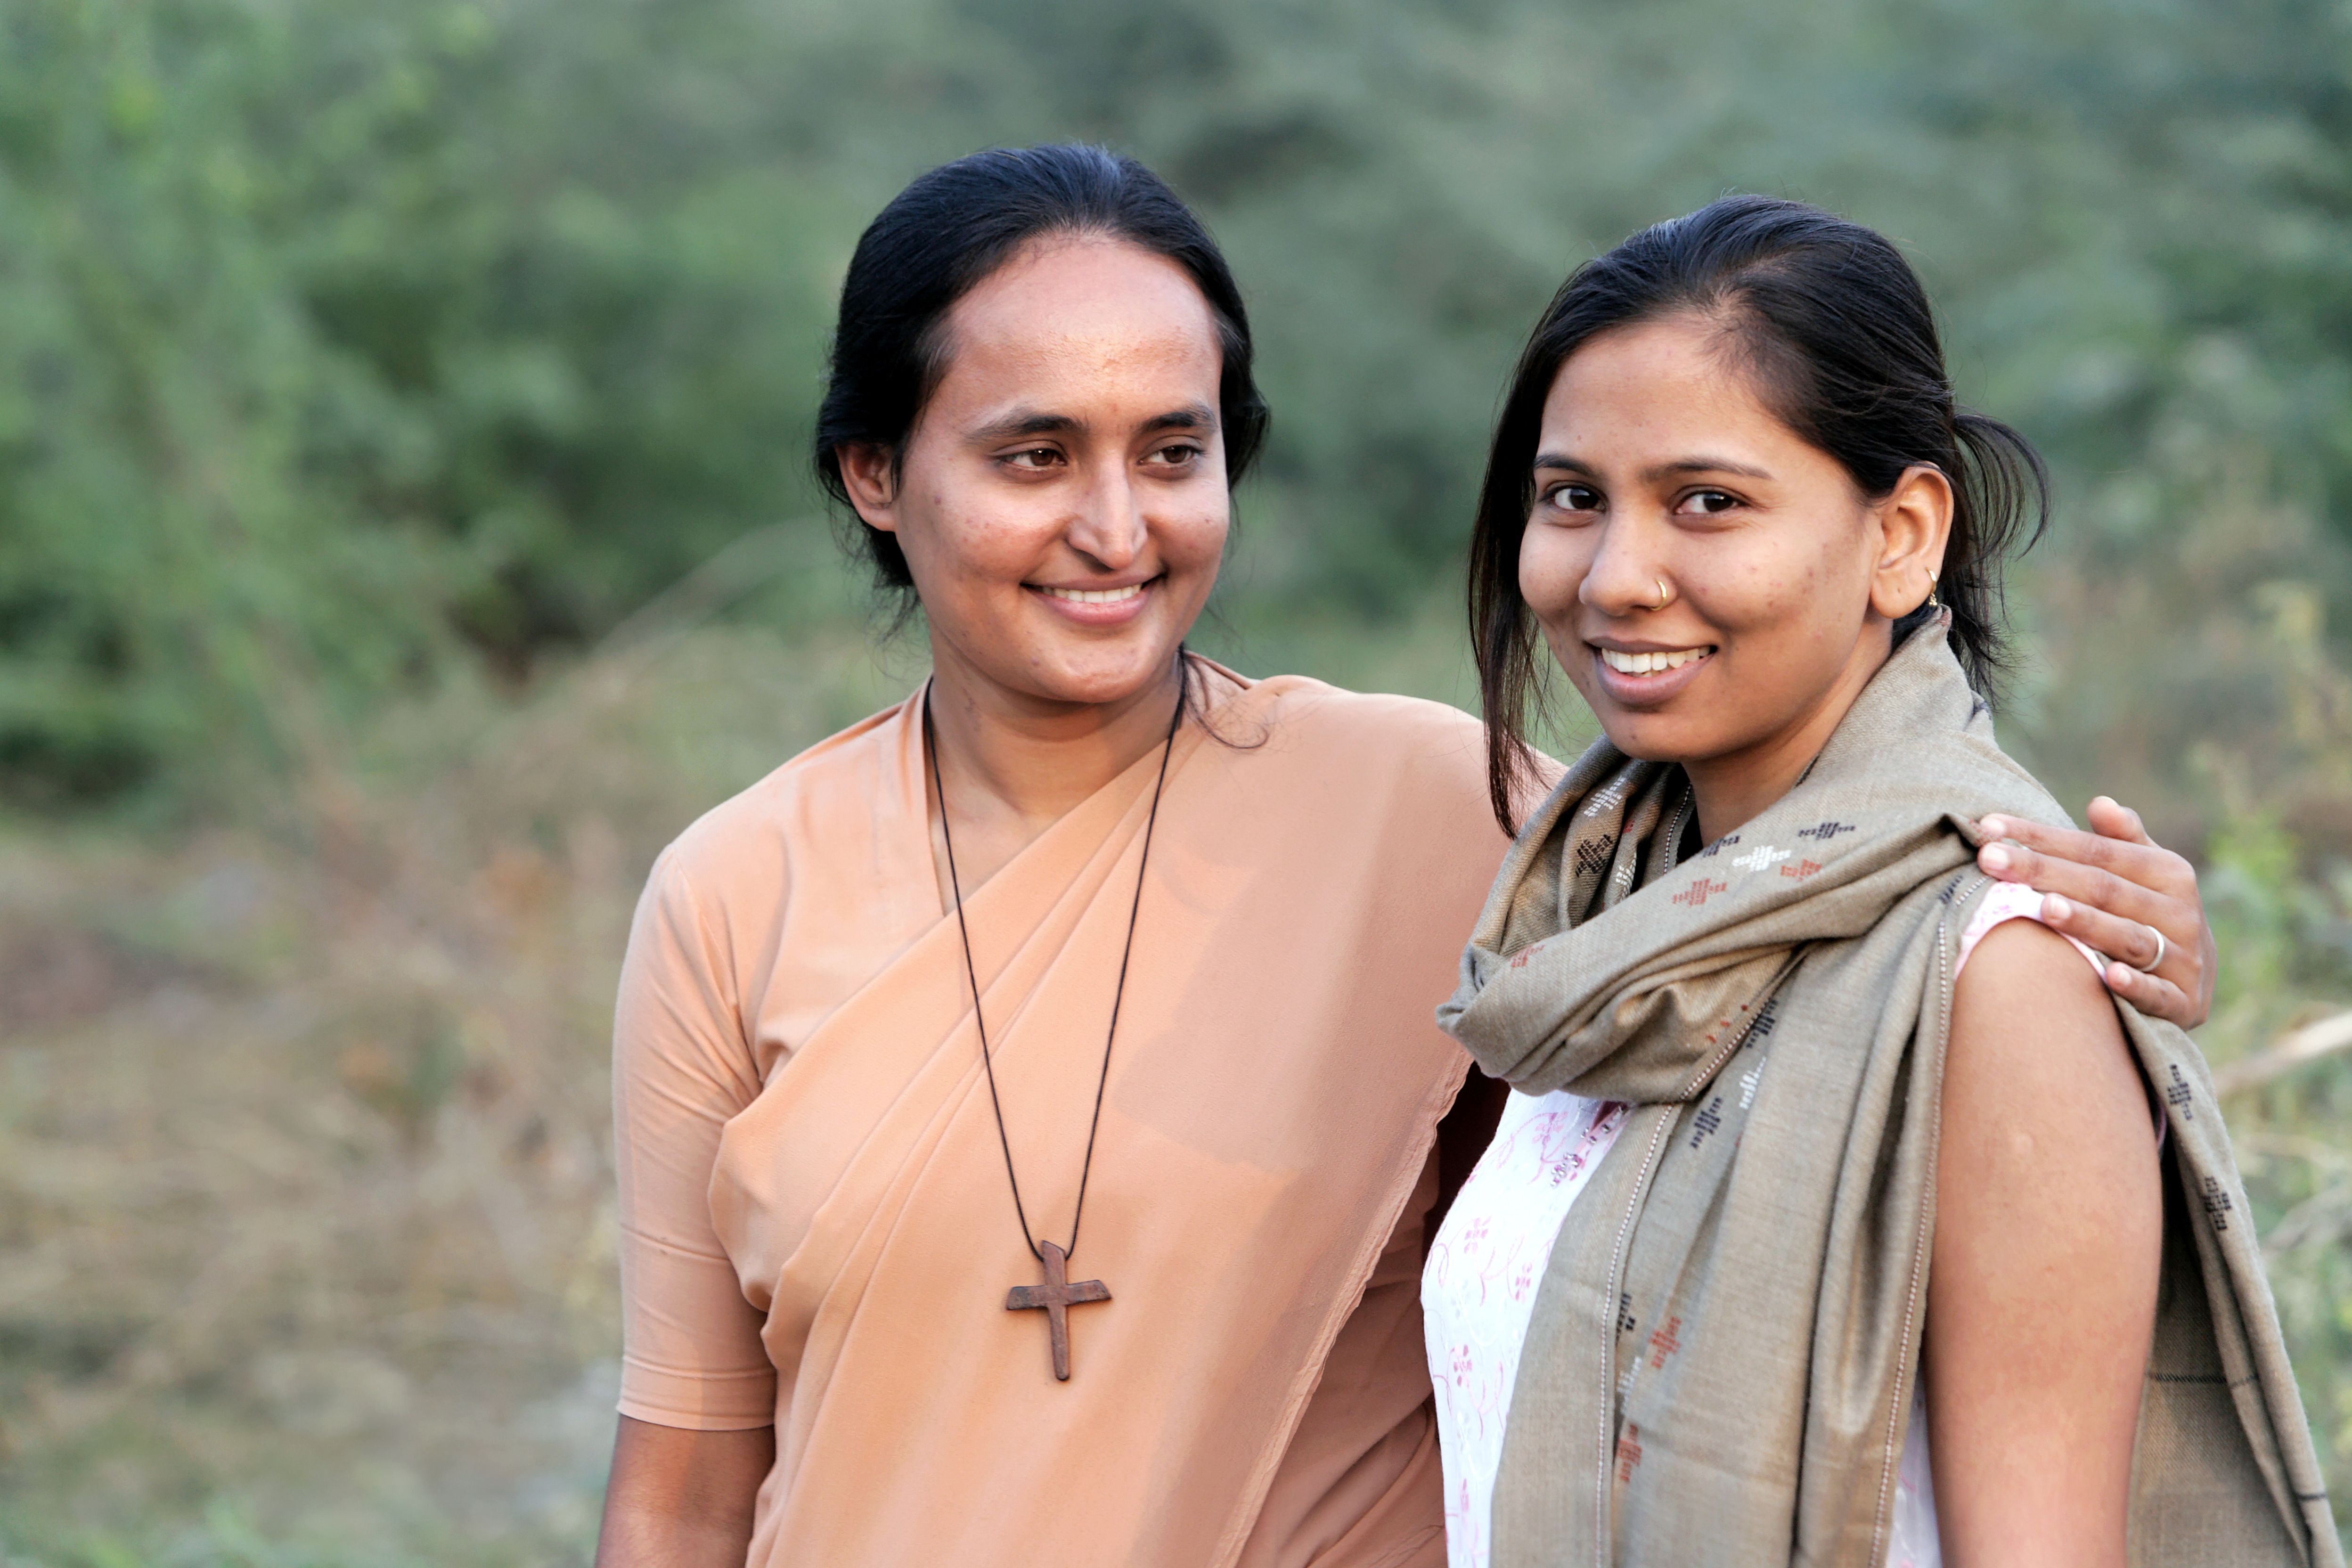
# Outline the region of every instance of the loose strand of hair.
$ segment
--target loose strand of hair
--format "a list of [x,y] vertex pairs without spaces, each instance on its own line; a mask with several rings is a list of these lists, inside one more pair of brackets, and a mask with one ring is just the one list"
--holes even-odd
[[1999,706],[2015,663],[2006,631],[2005,563],[2038,542],[2048,528],[2052,509],[2051,481],[2044,461],[2025,436],[2002,422],[1961,409],[1954,414],[1953,431],[1963,470],[1956,478],[1955,539],[1948,549],[1945,599],[1954,611],[1951,638],[1971,684],[1990,705]]

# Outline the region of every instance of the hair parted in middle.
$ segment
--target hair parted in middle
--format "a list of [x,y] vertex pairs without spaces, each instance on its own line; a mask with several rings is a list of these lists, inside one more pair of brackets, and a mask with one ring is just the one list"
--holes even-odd
[[[1972,686],[1990,700],[2007,663],[2001,574],[2006,557],[2039,539],[2050,512],[2047,469],[2030,443],[2011,427],[1957,405],[1931,308],[1920,280],[1896,247],[1879,233],[1805,203],[1738,195],[1645,229],[1573,272],[1544,311],[1519,359],[1493,437],[1471,543],[1467,603],[1486,725],[1489,800],[1507,833],[1538,777],[1525,728],[1546,691],[1548,649],[1517,584],[1520,543],[1535,499],[1533,468],[1544,406],[1562,363],[1595,335],[1683,313],[1701,315],[1724,328],[1731,364],[1789,429],[1840,463],[1865,496],[1883,499],[1913,465],[1936,466],[1953,486],[1955,511],[1936,587],[1951,615],[1950,642]],[[1897,644],[1937,612],[1924,605],[1894,626]]]

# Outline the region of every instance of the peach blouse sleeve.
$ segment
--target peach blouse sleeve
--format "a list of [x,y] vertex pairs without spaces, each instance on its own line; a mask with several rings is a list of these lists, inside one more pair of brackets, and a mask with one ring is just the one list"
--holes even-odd
[[759,1093],[760,1082],[740,1019],[726,942],[699,909],[674,849],[657,861],[635,918],[616,1005],[614,1073],[619,1257],[625,1329],[620,1413],[650,1424],[699,1430],[751,1429],[773,1424],[777,1378],[761,1340],[762,1315],[748,1301],[714,1228],[708,1193],[723,1129]]

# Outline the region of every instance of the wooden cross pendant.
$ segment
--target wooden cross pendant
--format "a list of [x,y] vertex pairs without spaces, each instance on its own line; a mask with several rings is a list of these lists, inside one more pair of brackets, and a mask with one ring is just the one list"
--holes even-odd
[[1055,1379],[1067,1382],[1071,1373],[1066,1308],[1071,1305],[1110,1300],[1110,1292],[1101,1280],[1066,1281],[1065,1251],[1054,1242],[1039,1242],[1045,1281],[1041,1287],[1015,1287],[1009,1291],[1006,1302],[1007,1310],[1043,1309],[1047,1314],[1053,1366]]

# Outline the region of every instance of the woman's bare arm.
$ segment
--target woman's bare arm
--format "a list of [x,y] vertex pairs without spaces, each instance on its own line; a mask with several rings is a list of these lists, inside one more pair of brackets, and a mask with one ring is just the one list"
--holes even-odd
[[748,1553],[756,1494],[774,1461],[772,1428],[704,1432],[666,1427],[622,1416],[619,1425],[594,1568],[743,1568]]
[[2122,1568],[2133,1442],[2155,1311],[2163,1221],[2159,1166],[2149,1102],[2110,998],[2082,957],[2052,930],[2014,919],[1985,936],[1958,984],[1945,1084],[1925,1355],[1936,1502],[1948,1568]]

